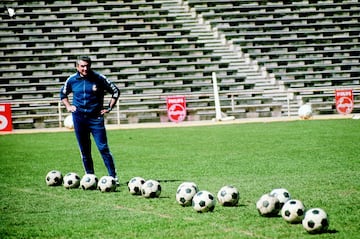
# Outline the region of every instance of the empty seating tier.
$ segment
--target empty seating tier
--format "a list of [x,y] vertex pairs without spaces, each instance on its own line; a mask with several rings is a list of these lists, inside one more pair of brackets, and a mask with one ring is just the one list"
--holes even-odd
[[[78,55],[89,55],[93,60],[93,68],[115,82],[120,88],[119,114],[113,112],[107,117],[108,123],[122,122],[127,123],[166,121],[166,96],[183,95],[187,97],[188,120],[212,119],[215,115],[214,100],[212,85],[212,73],[216,71],[223,113],[240,117],[269,117],[289,114],[289,108],[295,109],[308,101],[328,113],[335,113],[328,93],[338,87],[358,88],[360,84],[359,37],[359,12],[360,4],[356,1],[271,1],[227,0],[223,1],[203,0],[174,1],[170,0],[150,1],[145,0],[127,1],[69,1],[2,1],[6,6],[14,8],[16,12],[15,19],[3,14],[0,23],[0,102],[12,102],[14,128],[57,127],[66,113],[59,102],[59,90],[69,75],[75,72],[74,61]],[[328,87],[327,91],[316,91],[320,87]],[[359,102],[358,90],[355,90],[356,102]],[[289,101],[289,92],[293,97]],[[290,114],[297,114],[294,109]]]

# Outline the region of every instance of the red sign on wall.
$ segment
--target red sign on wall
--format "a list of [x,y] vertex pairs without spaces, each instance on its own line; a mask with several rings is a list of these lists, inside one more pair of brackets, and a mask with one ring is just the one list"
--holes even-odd
[[0,131],[12,131],[12,121],[11,108],[11,104],[6,104],[2,103],[4,104],[0,104]]
[[339,114],[349,114],[352,112],[354,105],[353,95],[353,91],[351,89],[349,90],[336,90],[335,94],[336,104],[336,108]]
[[183,96],[169,96],[171,97],[167,97],[167,111],[168,117],[171,121],[176,122],[180,122],[184,120],[186,116],[186,104],[185,97]]

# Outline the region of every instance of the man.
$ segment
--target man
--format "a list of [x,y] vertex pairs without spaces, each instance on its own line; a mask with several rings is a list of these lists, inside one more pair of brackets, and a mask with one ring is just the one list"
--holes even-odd
[[[91,59],[86,56],[79,56],[76,62],[77,73],[68,77],[60,92],[60,97],[68,112],[72,112],[75,133],[81,153],[83,164],[86,174],[95,174],[91,149],[91,142],[90,135],[91,133],[110,176],[114,177],[118,186],[119,184],[118,178],[116,172],[114,160],[108,145],[106,131],[104,121],[104,115],[112,110],[118,100],[120,93],[118,87],[104,76],[96,72],[91,70]],[[106,92],[113,94],[107,107],[104,107],[104,96]],[[73,94],[72,105],[70,102],[68,96],[71,92]]]

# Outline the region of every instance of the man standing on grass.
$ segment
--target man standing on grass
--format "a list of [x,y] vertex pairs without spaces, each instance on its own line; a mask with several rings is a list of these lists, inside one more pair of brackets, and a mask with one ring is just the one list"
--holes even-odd
[[[68,112],[72,112],[75,133],[81,153],[83,164],[86,174],[95,174],[91,150],[91,144],[90,133],[92,135],[110,176],[114,177],[118,186],[119,184],[116,172],[114,160],[108,145],[106,131],[104,121],[104,115],[112,110],[119,98],[120,92],[116,85],[102,75],[96,72],[91,70],[91,59],[86,56],[79,56],[76,62],[77,73],[68,77],[60,92],[60,97]],[[104,96],[106,92],[113,94],[107,107],[104,107]],[[72,105],[70,102],[68,96],[71,92],[73,94]]]

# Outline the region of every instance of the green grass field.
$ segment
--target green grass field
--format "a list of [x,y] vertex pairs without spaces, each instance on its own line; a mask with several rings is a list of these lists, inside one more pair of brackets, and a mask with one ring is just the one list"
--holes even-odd
[[[223,238],[359,238],[360,200],[360,121],[346,119],[342,120],[321,120],[217,125],[213,126],[108,130],[108,136],[111,149],[115,157],[121,183],[120,189],[113,193],[104,193],[79,189],[66,190],[62,187],[47,187],[45,181],[46,173],[53,169],[59,170],[64,174],[73,171],[83,176],[83,169],[73,132],[0,135],[0,206],[0,238]],[[301,200],[307,208],[321,207],[328,213],[330,221],[329,232],[318,235],[309,235],[300,224],[293,225],[285,222],[281,217],[268,218],[260,217],[254,205],[261,195],[279,187],[288,189],[292,197]],[[222,207],[217,205],[212,213],[197,213],[190,207],[182,207],[177,204],[174,193],[182,181],[194,181],[201,190],[208,190],[215,195],[222,186],[229,184],[236,186],[241,193],[238,207]],[[134,176],[160,180],[162,191],[160,198],[148,199],[128,194],[126,182]],[[99,178],[107,173],[94,145],[94,153],[96,174]]]

